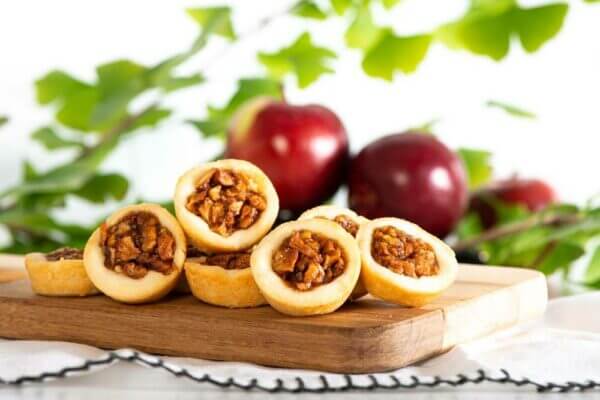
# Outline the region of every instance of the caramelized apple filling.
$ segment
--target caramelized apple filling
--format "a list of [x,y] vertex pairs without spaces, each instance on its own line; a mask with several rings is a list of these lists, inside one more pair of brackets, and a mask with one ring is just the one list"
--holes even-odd
[[426,276],[430,276],[438,274],[439,268],[435,253],[431,245],[420,239],[411,236],[391,226],[386,226],[375,229],[372,236],[371,251],[372,256],[376,262],[398,274],[404,275],[415,278]]
[[345,230],[353,236],[355,237],[358,231],[359,227],[359,225],[346,215],[341,214],[336,216],[333,220],[333,221],[337,223]]
[[171,232],[161,225],[157,217],[148,212],[134,212],[124,217],[114,225],[108,227],[105,222],[101,227],[101,235],[100,242],[103,251],[105,267],[134,279],[144,278],[150,269],[167,275],[175,269],[173,262],[175,250],[175,240]]
[[294,288],[305,291],[332,281],[344,272],[346,264],[345,256],[341,247],[336,241],[307,230],[301,230],[293,233],[289,238],[285,240],[272,257],[272,269],[285,281]]
[[250,267],[250,253],[244,252],[238,253],[226,253],[211,255],[206,255],[199,257],[202,263],[206,265],[219,266],[225,269],[244,269]]
[[201,217],[208,225],[211,230],[222,236],[228,236],[237,230],[250,228],[258,219],[267,206],[265,198],[258,191],[257,184],[244,174],[224,169],[213,169],[202,177],[197,184],[195,193],[188,197],[186,207],[189,211]]
[[46,254],[45,257],[47,261],[73,260],[83,260],[83,251],[79,249],[67,247],[63,247],[65,248],[60,248]]

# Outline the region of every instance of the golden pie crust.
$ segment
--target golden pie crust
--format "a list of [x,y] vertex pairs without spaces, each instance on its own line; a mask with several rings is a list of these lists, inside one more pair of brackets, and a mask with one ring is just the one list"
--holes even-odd
[[[458,269],[458,264],[453,250],[441,240],[427,232],[415,224],[398,218],[379,218],[371,221],[360,227],[357,238],[361,254],[362,262],[361,279],[364,283],[367,290],[371,295],[396,304],[417,307],[428,303],[437,297],[455,281]],[[408,276],[397,273],[375,261],[371,253],[373,232],[378,228],[391,226],[406,234],[423,241],[430,245],[433,250],[440,270],[435,275],[415,277]]]
[[111,226],[117,223],[123,218],[133,213],[146,212],[155,216],[161,225],[169,231],[174,238],[175,246],[173,261],[174,270],[166,274],[151,270],[143,277],[139,279],[133,279],[122,273],[107,268],[104,264],[104,256],[100,242],[101,238],[100,228],[96,229],[86,244],[84,252],[84,265],[89,278],[100,291],[117,301],[135,304],[155,301],[163,297],[175,287],[182,272],[187,250],[186,238],[176,219],[165,209],[155,204],[139,204],[122,208],[110,216],[106,221],[107,226]]
[[[357,283],[360,272],[360,254],[357,243],[354,238],[336,223],[323,218],[315,218],[285,223],[279,226],[262,239],[253,252],[251,258],[251,267],[253,276],[260,290],[270,305],[282,313],[295,316],[317,315],[333,312],[343,304],[349,297]],[[282,279],[272,268],[272,261],[274,253],[279,249],[283,242],[296,232],[303,230],[310,231],[335,241],[343,250],[346,262],[343,273],[330,282],[305,291],[295,289]]]
[[47,296],[87,296],[100,293],[99,292],[88,277],[85,270],[83,260],[62,259],[54,261],[47,260],[45,254],[41,253],[32,253],[25,256],[25,263],[32,289],[37,294]]
[[[237,252],[250,248],[262,238],[271,228],[277,217],[279,210],[279,200],[275,189],[268,177],[255,165],[247,161],[232,159],[225,159],[207,163],[190,170],[180,177],[176,186],[174,198],[174,204],[177,217],[189,240],[195,247],[207,253],[230,252]],[[187,206],[188,198],[196,192],[196,186],[198,181],[215,169],[227,170],[242,174],[252,180],[257,185],[257,192],[263,196],[266,202],[266,208],[252,225],[245,229],[240,229],[227,236],[214,232],[203,218],[188,210]]]
[[226,269],[220,266],[209,265],[200,257],[190,258],[185,262],[185,275],[192,293],[195,297],[204,302],[214,305],[231,308],[241,308],[256,307],[267,303],[255,282],[250,268],[236,269]]

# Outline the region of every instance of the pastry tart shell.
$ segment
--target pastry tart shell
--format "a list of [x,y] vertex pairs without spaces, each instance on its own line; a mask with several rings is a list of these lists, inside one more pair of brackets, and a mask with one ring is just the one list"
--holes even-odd
[[[458,266],[454,251],[441,240],[415,224],[398,218],[378,218],[360,227],[357,237],[362,259],[361,279],[369,293],[378,298],[397,304],[416,307],[429,303],[438,296],[453,283],[456,278]],[[375,261],[371,254],[372,235],[375,229],[387,226],[392,226],[407,234],[426,242],[433,248],[439,267],[438,274],[431,276],[423,276],[415,278],[396,273]]]
[[[179,178],[175,189],[174,203],[176,215],[190,242],[199,249],[208,253],[241,251],[251,247],[261,239],[271,228],[276,219],[279,212],[279,200],[275,188],[263,171],[253,164],[247,161],[232,159],[224,159],[207,163],[192,169]],[[249,228],[237,230],[228,236],[223,236],[211,230],[208,224],[204,219],[188,210],[186,206],[189,196],[196,192],[196,185],[199,180],[213,169],[220,169],[231,170],[245,175],[257,184],[258,190],[265,198],[267,206],[261,213],[259,217]]]
[[177,283],[182,272],[185,259],[187,246],[184,234],[176,219],[165,209],[155,204],[139,204],[122,208],[106,220],[107,225],[112,226],[130,213],[147,212],[152,214],[158,219],[160,224],[172,234],[175,241],[175,250],[173,260],[174,270],[167,274],[149,270],[145,276],[139,279],[133,279],[121,273],[112,270],[104,266],[104,256],[100,242],[100,228],[96,229],[86,244],[84,251],[84,263],[86,271],[90,279],[97,288],[106,295],[120,302],[135,304],[155,301],[165,296]]
[[[357,283],[360,272],[360,253],[356,242],[352,236],[336,223],[322,218],[316,218],[289,222],[279,226],[267,235],[257,246],[254,250],[251,257],[251,267],[254,278],[259,288],[269,304],[282,313],[295,316],[299,316],[323,314],[332,312],[341,306],[349,297]],[[272,270],[272,259],[273,255],[286,239],[299,230],[308,230],[334,240],[340,245],[345,254],[346,264],[344,272],[331,282],[306,291],[301,291],[294,288],[287,283]]]
[[226,269],[220,266],[209,265],[202,262],[201,258],[189,258],[185,264],[185,275],[192,293],[196,298],[202,301],[213,305],[231,308],[241,308],[256,307],[267,303],[255,282],[250,268],[236,269]]
[[37,294],[47,296],[87,296],[100,293],[99,292],[88,277],[85,270],[83,260],[64,259],[52,261],[46,259],[45,254],[39,253],[30,253],[25,258],[25,263],[32,289]]

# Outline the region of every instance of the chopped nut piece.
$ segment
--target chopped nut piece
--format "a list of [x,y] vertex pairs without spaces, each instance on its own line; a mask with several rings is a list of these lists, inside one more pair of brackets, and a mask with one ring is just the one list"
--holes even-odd
[[265,198],[259,193],[248,188],[257,186],[247,177],[241,173],[220,169],[214,169],[208,173],[197,183],[196,192],[187,198],[186,208],[191,212],[201,217],[209,226],[212,231],[227,237],[237,230],[250,228],[258,219],[267,206]]
[[298,250],[288,247],[276,252],[273,261],[273,270],[277,273],[293,272],[295,263],[298,259],[299,254]]
[[147,275],[148,270],[142,266],[140,266],[134,263],[126,263],[121,266],[121,271],[128,276],[134,279],[138,279],[142,278]]
[[174,255],[175,246],[175,242],[173,237],[168,230],[162,227],[158,240],[158,254],[160,258],[165,261],[173,259]]
[[372,239],[371,250],[372,255],[376,262],[385,267],[399,274],[417,278],[423,276],[430,276],[438,274],[439,270],[439,265],[436,258],[435,253],[431,245],[420,239],[411,236],[391,226],[385,226],[374,230]]
[[274,254],[272,260],[272,270],[293,287],[299,290],[304,291],[332,281],[344,272],[346,264],[342,249],[338,243],[321,235],[305,230],[294,232],[280,247]]
[[349,233],[353,236],[357,236],[356,235],[360,226],[349,217],[345,215],[340,214],[335,217],[333,221],[337,223]]
[[228,253],[218,254],[206,256],[201,257],[203,263],[207,265],[215,266],[219,266],[226,269],[244,269],[250,267],[250,254],[246,252],[241,253]]
[[45,257],[47,261],[71,260],[79,260],[83,259],[83,251],[75,248],[65,247],[64,248],[60,248],[46,254]]
[[124,274],[133,279],[142,279],[150,269],[167,275],[174,270],[173,261],[175,249],[175,240],[172,234],[166,228],[162,227],[159,221],[153,214],[146,212],[136,212],[123,217],[118,223],[111,226],[104,224],[100,227],[101,243],[105,258],[104,263],[105,267]]

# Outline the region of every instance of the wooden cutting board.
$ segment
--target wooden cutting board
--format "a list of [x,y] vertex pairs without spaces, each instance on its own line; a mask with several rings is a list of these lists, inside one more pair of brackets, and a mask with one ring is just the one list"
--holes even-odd
[[233,310],[205,305],[189,295],[174,295],[155,304],[139,305],[123,305],[103,296],[83,298],[55,298],[36,296],[31,291],[27,280],[0,284],[0,337],[22,339],[71,341],[110,349],[129,347],[151,353],[219,360],[244,361],[273,366],[314,369],[344,373],[370,373],[399,368],[444,352],[453,346],[539,316],[543,313],[548,298],[545,277],[538,272],[514,268],[461,265],[457,282],[434,303],[420,308],[406,308],[366,297],[329,315],[303,318],[285,316],[266,306],[253,309]]

